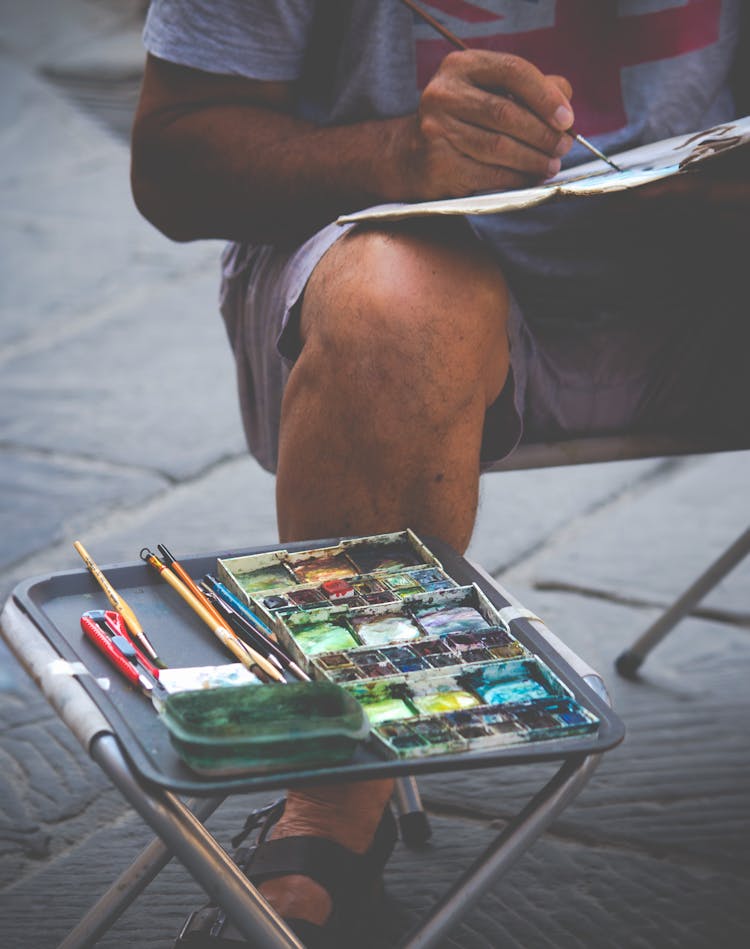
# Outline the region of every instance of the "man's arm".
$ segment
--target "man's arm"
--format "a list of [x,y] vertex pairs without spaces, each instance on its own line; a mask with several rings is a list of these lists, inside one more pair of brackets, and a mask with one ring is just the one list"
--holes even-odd
[[[343,213],[383,201],[421,200],[522,186],[554,174],[572,141],[562,132],[573,123],[569,85],[562,78],[545,76],[528,62],[508,55],[475,51],[450,54],[423,93],[417,114],[321,129],[290,114],[295,89],[291,84],[209,74],[148,57],[133,133],[132,187],[138,208],[153,224],[174,240],[216,238],[275,243],[296,241]],[[489,91],[502,87],[507,96]]]

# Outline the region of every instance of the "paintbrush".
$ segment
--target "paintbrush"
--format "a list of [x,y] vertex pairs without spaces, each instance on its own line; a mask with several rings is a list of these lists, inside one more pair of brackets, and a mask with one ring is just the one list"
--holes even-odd
[[140,553],[141,558],[153,568],[181,597],[205,623],[224,646],[246,667],[254,665],[275,681],[285,684],[286,680],[276,667],[251,646],[239,638],[233,630],[227,627],[223,620],[217,620],[213,610],[208,608],[198,599],[178,576],[147,548],[143,548]]
[[224,599],[204,581],[202,581],[204,594],[217,609],[224,612],[226,621],[233,625],[239,636],[247,636],[268,659],[279,664],[281,668],[287,669],[298,678],[304,681],[310,681],[310,678],[285,651]]
[[164,668],[164,664],[159,658],[155,650],[149,641],[133,610],[111,585],[102,572],[79,541],[75,541],[73,545],[89,570],[99,584],[113,607],[122,617],[131,633],[143,647],[156,666]]
[[[466,51],[470,48],[464,42],[419,5],[415,0],[401,0],[401,2],[409,8],[418,16],[427,23],[458,49]],[[585,138],[571,129],[567,133],[594,155],[618,172],[623,171],[620,167]]]

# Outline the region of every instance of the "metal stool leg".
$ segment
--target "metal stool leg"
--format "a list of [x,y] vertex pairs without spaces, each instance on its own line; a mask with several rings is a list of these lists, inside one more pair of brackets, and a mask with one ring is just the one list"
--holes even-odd
[[602,756],[597,754],[568,760],[551,779],[508,825],[449,891],[426,922],[404,944],[403,949],[430,949],[441,941],[449,931],[497,880],[499,876],[517,861],[553,820],[577,795],[588,781]]
[[90,755],[131,805],[163,840],[212,900],[223,907],[232,921],[255,949],[304,949],[303,945],[287,925],[274,911],[229,856],[200,822],[173,793],[157,787],[148,787],[134,776],[113,735],[103,734],[95,738],[90,747]]
[[432,833],[428,818],[423,809],[421,798],[416,780],[412,775],[396,779],[394,797],[399,814],[399,823],[402,841],[409,846],[417,846],[423,844],[430,838]]
[[[60,944],[59,949],[81,949],[92,946],[116,921],[172,858],[173,854],[160,838],[155,838],[117,879]],[[187,805],[197,818],[203,823],[224,800],[223,796],[191,802]]]
[[746,556],[750,553],[750,528],[748,528],[643,634],[633,645],[616,659],[615,665],[618,673],[627,678],[634,678],[640,666],[648,654],[686,614],[698,604],[708,592]]

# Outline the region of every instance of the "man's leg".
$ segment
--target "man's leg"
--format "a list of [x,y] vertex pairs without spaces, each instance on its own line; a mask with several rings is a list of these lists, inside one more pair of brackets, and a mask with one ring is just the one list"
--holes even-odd
[[[281,541],[396,531],[410,526],[419,534],[437,536],[463,552],[471,536],[477,504],[480,450],[485,412],[505,384],[509,359],[505,325],[509,299],[502,275],[462,228],[434,238],[435,223],[430,228],[412,227],[393,232],[353,231],[328,251],[308,282],[301,313],[302,352],[290,375],[283,402],[277,486],[276,490]],[[390,779],[292,792],[273,836],[324,835],[359,853],[366,851],[393,787]],[[304,877],[288,877],[266,883],[260,888],[282,915],[323,923],[331,910],[327,892]]]

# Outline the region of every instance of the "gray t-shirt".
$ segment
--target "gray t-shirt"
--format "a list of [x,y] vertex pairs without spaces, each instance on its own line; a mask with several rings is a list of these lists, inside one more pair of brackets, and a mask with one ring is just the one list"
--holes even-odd
[[[509,0],[436,0],[422,4],[471,47],[511,51],[532,61],[546,73],[563,74],[573,82],[576,129],[608,153],[710,126],[736,116],[728,75],[739,43],[740,0]],[[296,83],[296,114],[320,124],[344,124],[363,119],[407,114],[416,108],[420,92],[451,45],[397,0],[152,0],[144,34],[145,46],[156,57],[209,72]],[[634,269],[642,273],[664,249],[664,233],[613,227],[606,199],[566,201],[518,213],[473,219],[474,228],[496,248],[512,286],[526,299],[532,298],[539,317],[574,316],[606,290],[611,300],[625,300]],[[564,163],[571,166],[591,158],[581,146],[575,146]],[[566,300],[567,314],[560,314],[560,299]]]

